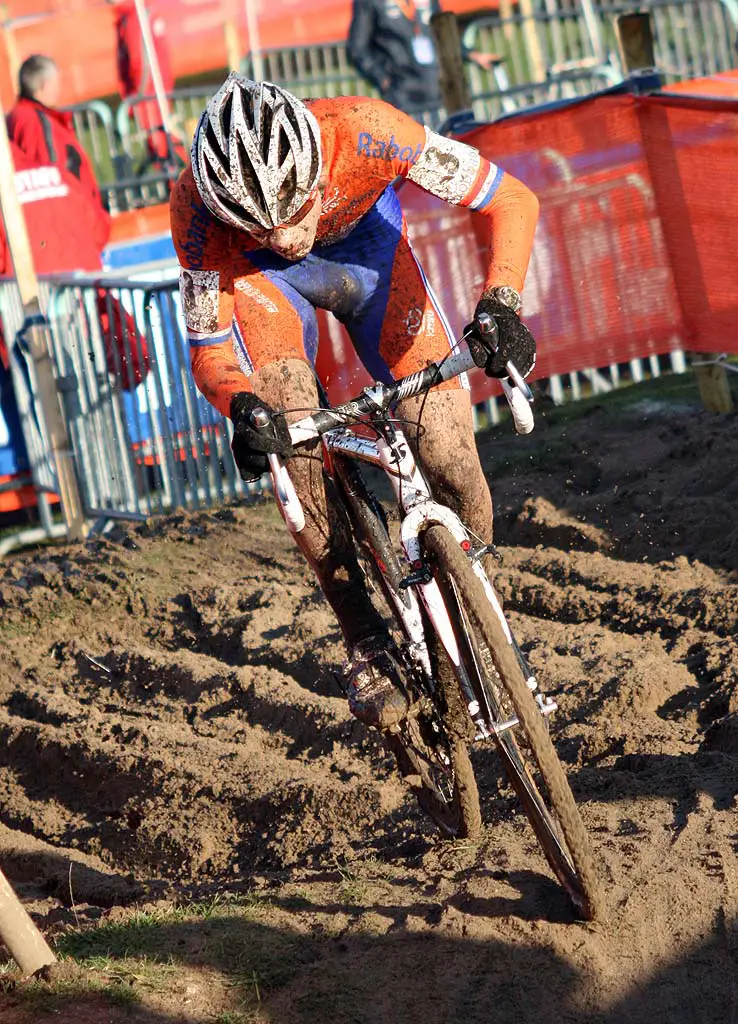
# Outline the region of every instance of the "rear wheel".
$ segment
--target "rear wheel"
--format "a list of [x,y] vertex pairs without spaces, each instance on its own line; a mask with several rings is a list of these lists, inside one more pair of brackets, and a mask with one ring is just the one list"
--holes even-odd
[[422,710],[419,715],[403,722],[399,732],[385,734],[385,744],[394,755],[401,774],[412,790],[420,807],[435,823],[444,835],[450,838],[473,838],[478,835],[481,825],[478,791],[466,744],[461,741],[452,741],[434,722],[435,714],[424,716]]
[[334,467],[368,583],[402,655],[404,675],[413,709],[396,731],[383,734],[384,744],[394,756],[400,772],[423,810],[448,838],[472,838],[481,830],[481,819],[478,792],[466,743],[449,733],[439,712],[429,697],[421,671],[407,653],[406,641],[410,639],[401,611],[409,607],[410,597],[399,585],[405,573],[390,538],[382,509],[368,491],[359,467],[351,460],[334,455]]
[[546,722],[526,681],[519,659],[502,626],[468,557],[446,528],[432,525],[423,536],[423,544],[433,573],[452,619],[463,666],[472,683],[483,717],[498,726],[517,718],[517,724],[493,735],[506,773],[522,805],[552,870],[571,899],[577,916],[589,921],[602,913],[601,887],[589,840],[563,769],[549,735]]

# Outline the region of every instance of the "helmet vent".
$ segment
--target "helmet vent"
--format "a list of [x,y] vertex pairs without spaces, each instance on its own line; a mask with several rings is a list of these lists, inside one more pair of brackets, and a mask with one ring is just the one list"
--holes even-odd
[[286,223],[298,213],[318,184],[322,164],[319,126],[308,106],[292,94],[269,82],[253,82],[234,72],[212,98],[201,118],[193,141],[192,168],[200,194],[211,213],[235,227],[248,230],[257,224],[268,229]]

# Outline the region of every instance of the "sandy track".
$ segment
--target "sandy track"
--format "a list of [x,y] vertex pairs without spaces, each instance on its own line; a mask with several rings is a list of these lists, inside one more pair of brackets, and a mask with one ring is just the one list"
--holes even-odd
[[[48,928],[69,921],[70,879],[77,913],[94,919],[108,908],[224,881],[282,888],[263,927],[293,934],[298,954],[293,978],[272,997],[265,1021],[470,1021],[507,1020],[729,1022],[736,1011],[738,715],[738,477],[734,472],[738,423],[686,412],[640,409],[615,423],[597,410],[575,427],[544,427],[543,456],[528,438],[516,447],[483,437],[481,448],[492,474],[503,559],[497,582],[530,660],[561,705],[553,733],[606,872],[611,919],[595,929],[575,924],[499,777],[490,751],[475,754],[488,827],[480,847],[456,849],[440,843],[412,805],[376,741],[351,720],[334,678],[343,657],[336,625],[269,506],[177,515],[75,548],[57,548],[13,559],[0,576],[3,657],[0,669],[0,857],[23,898]],[[364,878],[363,896],[353,905],[337,905],[329,874],[350,863]],[[319,929],[342,936],[327,970],[314,971],[314,936]],[[309,906],[289,904],[290,887],[311,893]]]

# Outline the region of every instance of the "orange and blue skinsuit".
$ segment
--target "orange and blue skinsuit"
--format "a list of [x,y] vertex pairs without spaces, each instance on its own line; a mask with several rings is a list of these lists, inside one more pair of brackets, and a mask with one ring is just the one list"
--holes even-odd
[[487,285],[509,284],[521,291],[530,255],[539,204],[529,189],[466,145],[435,134],[386,103],[366,98],[335,98],[307,103],[320,125],[323,152],[322,211],[314,248],[307,257],[295,263],[259,247],[249,236],[212,217],[200,198],[190,168],[184,170],[171,195],[172,235],[181,267],[181,291],[191,350],[193,375],[201,392],[226,416],[233,393],[249,389],[246,377],[267,363],[292,356],[314,363],[318,339],[315,307],[331,311],[345,326],[370,374],[377,379],[406,375],[447,354],[451,340],[446,323],[409,244],[404,217],[391,182],[400,175],[449,203],[476,210],[489,219],[491,243]]
[[[530,190],[468,146],[436,134],[385,102],[362,98],[335,98],[307,102],[320,127],[323,159],[321,182],[322,208],[314,245],[308,257],[292,262],[258,245],[252,237],[212,217],[202,202],[189,168],[184,170],[171,195],[172,234],[181,266],[180,287],[196,386],[227,417],[233,394],[251,389],[274,408],[314,408],[318,403],[312,367],[318,342],[316,308],[328,309],[343,323],[372,377],[385,380],[408,374],[444,357],[453,343],[447,324],[410,246],[400,205],[391,183],[400,175],[451,204],[474,209],[488,220],[490,244],[486,285],[522,288],[531,251],[539,204]],[[383,627],[369,598],[338,505],[332,500],[319,449],[289,460],[289,471],[305,512],[306,526],[296,537],[340,623],[349,649],[364,636]],[[475,534],[489,543],[492,536],[492,504],[476,448],[468,393],[457,379],[428,394],[423,401],[422,446],[409,434],[436,497],[455,508]],[[421,399],[408,399],[398,414],[417,421]]]

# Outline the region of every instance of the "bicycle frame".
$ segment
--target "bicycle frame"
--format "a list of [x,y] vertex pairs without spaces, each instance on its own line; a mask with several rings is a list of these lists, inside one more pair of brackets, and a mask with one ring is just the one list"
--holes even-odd
[[[328,451],[380,467],[387,474],[399,505],[403,511],[400,539],[410,570],[402,585],[408,600],[407,604],[392,592],[397,612],[401,617],[409,640],[408,651],[416,666],[432,687],[431,662],[419,603],[420,599],[449,657],[457,670],[468,711],[477,729],[477,738],[487,738],[503,724],[506,729],[517,723],[496,723],[484,717],[478,701],[470,685],[465,685],[461,656],[450,617],[440,590],[423,558],[421,534],[430,524],[439,524],[446,528],[465,551],[471,553],[473,570],[483,584],[488,599],[511,645],[513,638],[496,594],[480,562],[481,555],[487,548],[474,552],[471,538],[461,519],[448,507],[433,500],[427,481],[418,466],[403,432],[392,423],[386,412],[379,420],[377,440],[358,435],[346,427],[339,427],[324,434],[322,440]],[[298,534],[305,523],[302,507],[285,467],[276,456],[270,456],[275,498],[288,528]],[[529,676],[528,686],[536,690],[535,677]]]
[[[474,355],[465,343],[470,333],[465,333],[447,357],[388,385],[378,381],[364,388],[360,396],[340,406],[317,410],[288,428],[294,447],[321,436],[328,451],[384,468],[403,513],[400,542],[412,571],[398,584],[408,597],[407,604],[387,582],[408,639],[408,653],[433,692],[433,675],[420,606],[421,601],[454,667],[466,700],[468,711],[478,730],[478,736],[486,738],[518,723],[516,718],[500,724],[489,714],[485,718],[463,665],[452,622],[439,589],[423,556],[421,535],[430,525],[439,524],[449,531],[471,559],[473,570],[480,580],[506,638],[515,651],[531,692],[538,690],[536,679],[526,665],[512,636],[496,594],[480,562],[486,546],[477,551],[461,519],[448,507],[435,501],[403,433],[392,419],[391,410],[395,403],[420,394],[475,367]],[[285,466],[277,455],[268,455],[274,494],[286,526],[295,535],[305,527],[304,511]],[[500,380],[518,433],[527,433],[533,429],[532,393],[513,361],[505,363],[509,378]],[[477,321],[487,351],[496,351],[497,326],[489,315],[482,314]],[[377,432],[377,440],[358,435],[349,428],[369,418]],[[269,415],[259,408],[251,415],[256,428],[269,429]],[[535,696],[544,715],[554,710],[556,705],[537,692]]]

